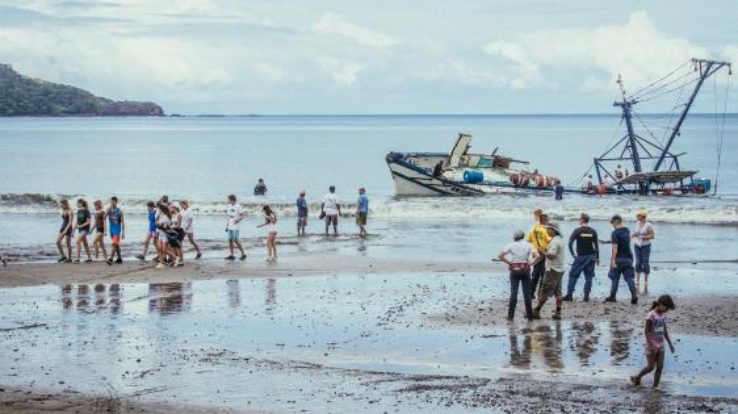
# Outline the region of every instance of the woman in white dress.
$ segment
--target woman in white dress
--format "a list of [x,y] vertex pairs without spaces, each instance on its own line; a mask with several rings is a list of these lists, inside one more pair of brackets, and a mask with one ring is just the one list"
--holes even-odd
[[268,253],[267,261],[276,261],[277,257],[276,236],[277,238],[278,230],[276,225],[277,221],[277,216],[270,206],[266,205],[262,209],[264,213],[265,222],[256,227],[266,227],[268,233],[266,242]]

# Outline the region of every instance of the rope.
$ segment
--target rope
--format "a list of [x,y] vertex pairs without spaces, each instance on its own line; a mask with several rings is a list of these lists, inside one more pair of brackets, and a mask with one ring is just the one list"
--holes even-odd
[[679,89],[686,87],[686,86],[696,82],[701,78],[697,75],[695,78],[689,81],[684,83],[681,85],[661,93],[654,96],[651,96],[647,98],[642,99],[638,102],[644,102],[656,99],[660,97],[671,93]]
[[650,99],[650,95],[652,95],[663,89],[668,87],[682,80],[691,76],[695,76],[693,72],[689,71],[683,75],[670,81],[658,86],[658,87],[646,93],[639,94],[635,99],[639,101],[646,100]]
[[[729,75],[726,84],[725,94],[722,117],[722,123],[717,131],[718,131],[717,153],[717,161],[715,182],[713,194],[717,195],[718,186],[721,163],[721,159],[724,137],[727,109],[728,98],[729,94],[730,77]],[[716,96],[715,100],[716,110],[715,114],[716,128],[718,125],[718,117],[717,106],[718,102],[717,91],[717,78],[715,78],[715,86]]]
[[668,78],[678,71],[683,67],[691,62],[691,58],[677,67],[669,73],[661,78],[654,81],[642,88],[638,90],[630,96],[631,100],[635,96],[644,94],[646,90],[657,84],[662,81]]

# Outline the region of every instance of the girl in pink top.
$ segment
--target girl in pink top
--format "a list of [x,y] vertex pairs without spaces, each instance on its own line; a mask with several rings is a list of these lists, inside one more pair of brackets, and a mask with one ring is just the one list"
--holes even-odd
[[647,366],[640,371],[636,376],[631,376],[630,380],[633,385],[640,385],[641,379],[655,369],[653,387],[658,388],[664,364],[665,348],[665,341],[669,346],[671,353],[676,353],[668,333],[667,328],[667,318],[666,313],[670,310],[676,309],[672,298],[668,295],[661,295],[655,303],[654,301],[646,320],[645,329]]

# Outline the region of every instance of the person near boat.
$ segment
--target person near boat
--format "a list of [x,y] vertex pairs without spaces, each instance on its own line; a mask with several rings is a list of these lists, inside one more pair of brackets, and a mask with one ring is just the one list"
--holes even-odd
[[640,288],[640,283],[641,273],[644,277],[644,285],[647,290],[650,271],[650,264],[651,248],[652,242],[655,237],[655,231],[651,222],[647,220],[647,212],[643,210],[636,214],[637,221],[635,227],[635,231],[631,237],[634,243],[636,283],[636,288]]

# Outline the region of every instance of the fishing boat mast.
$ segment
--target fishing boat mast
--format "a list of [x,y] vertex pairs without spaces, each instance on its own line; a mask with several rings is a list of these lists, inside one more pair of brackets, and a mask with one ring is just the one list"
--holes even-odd
[[[602,155],[593,160],[598,180],[602,184],[607,176],[620,185],[637,185],[638,193],[649,194],[654,184],[678,184],[684,189],[683,180],[692,178],[698,171],[681,171],[678,158],[683,154],[673,154],[670,150],[698,94],[706,79],[725,67],[732,75],[731,64],[727,62],[693,58],[687,62],[692,64],[696,77],[683,81],[686,76],[665,82],[676,70],[663,78],[652,83],[634,94],[627,95],[622,77],[618,76],[617,82],[623,99],[614,102],[613,106],[621,108],[622,118],[626,126],[626,134]],[[651,100],[680,89],[692,83],[695,85],[665,143],[660,144],[651,133],[652,140],[636,134],[634,126],[635,105]],[[634,173],[625,179],[613,174],[606,168],[605,163],[615,161],[631,161]],[[644,171],[643,160],[656,160],[651,171]],[[663,168],[666,160],[672,161],[667,168]]]

